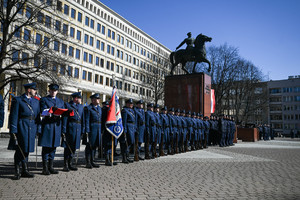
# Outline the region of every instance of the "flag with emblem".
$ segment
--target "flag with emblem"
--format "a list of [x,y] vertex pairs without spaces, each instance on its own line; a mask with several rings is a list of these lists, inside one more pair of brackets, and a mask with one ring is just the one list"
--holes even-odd
[[106,128],[115,138],[119,138],[123,132],[123,127],[122,122],[121,113],[118,96],[117,95],[116,93],[117,89],[115,88],[113,88],[112,95],[112,97],[109,103],[109,107],[107,117],[106,124]]
[[215,93],[214,89],[211,89],[211,113],[214,113],[215,111],[215,106],[216,108],[215,101]]

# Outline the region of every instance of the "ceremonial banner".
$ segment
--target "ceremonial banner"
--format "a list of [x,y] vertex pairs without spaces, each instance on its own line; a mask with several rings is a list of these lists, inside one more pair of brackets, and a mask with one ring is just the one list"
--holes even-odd
[[214,89],[211,89],[211,113],[214,113],[215,111],[215,96]]
[[116,88],[114,88],[112,92],[112,97],[109,103],[109,107],[108,112],[106,123],[106,128],[115,138],[119,138],[123,132],[123,128],[121,115],[119,102],[118,98],[116,94]]
[[[68,109],[64,109],[58,108],[54,111],[53,112],[53,107],[49,108],[51,109],[47,109],[43,110],[41,115],[44,116],[50,116],[50,114],[52,114],[56,116],[58,116],[63,115],[66,111],[67,113]],[[69,116],[74,116],[74,112],[73,110],[70,114],[69,112]]]

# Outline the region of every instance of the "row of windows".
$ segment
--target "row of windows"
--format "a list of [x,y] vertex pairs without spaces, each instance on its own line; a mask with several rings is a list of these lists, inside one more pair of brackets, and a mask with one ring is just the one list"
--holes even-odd
[[286,114],[288,115],[284,115],[284,120],[299,120],[300,118],[300,114]]
[[300,87],[285,87],[283,88],[274,88],[270,89],[270,93],[273,94],[280,93],[284,92],[283,93],[300,92]]
[[[133,37],[137,39],[151,48],[153,48],[156,52],[158,49],[158,47],[147,40],[145,39],[141,36],[125,26],[121,23],[120,23],[108,15],[108,16],[102,11],[101,10],[101,17],[112,23],[119,28],[126,32]],[[95,20],[91,18],[87,15],[85,18],[85,26],[87,26],[93,29],[95,28]],[[107,36],[112,39],[115,40],[115,32],[109,29],[107,29]],[[105,35],[105,26],[102,26],[102,29],[100,23],[97,23],[97,31],[100,32]],[[64,7],[64,14],[68,15],[69,16],[70,14],[69,9],[70,11],[69,5],[65,4]],[[72,8],[71,9],[71,18],[76,19],[76,10]],[[122,36],[118,35],[117,37],[117,41],[122,44],[124,44],[124,39]],[[77,15],[77,20],[78,22],[82,22],[82,15],[78,10]],[[139,51],[138,45],[134,45],[134,51],[140,52]],[[145,56],[147,56],[145,52],[141,50],[141,54]],[[148,58],[152,59],[152,57],[151,53],[148,53]],[[131,49],[132,49],[132,45],[127,44],[126,46]],[[62,6],[60,5],[61,6],[57,9],[62,12]],[[98,9],[97,15],[99,15],[100,17],[100,9]],[[164,56],[168,56],[166,52],[164,52]],[[94,10],[94,11],[96,15],[96,10]],[[153,59],[155,60],[155,55]],[[109,19],[111,18],[111,22]],[[108,18],[107,20],[106,15]]]

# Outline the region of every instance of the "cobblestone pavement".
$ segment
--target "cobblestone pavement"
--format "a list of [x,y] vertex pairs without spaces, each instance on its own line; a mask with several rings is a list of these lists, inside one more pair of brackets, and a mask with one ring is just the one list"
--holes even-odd
[[[85,169],[82,151],[80,155],[79,171],[65,173],[60,171],[59,175],[41,176],[41,163],[35,170],[35,163],[30,162],[30,170],[35,174],[35,178],[31,179],[22,178],[18,181],[12,180],[13,172],[12,159],[13,151],[6,151],[7,139],[1,138],[0,143],[0,199],[108,199],[114,200],[129,199],[235,199],[300,199],[300,140],[279,139],[272,141],[261,141],[254,143],[239,143],[232,147],[221,148],[212,146],[207,149],[169,156],[147,161],[141,161],[126,165],[121,163],[113,167],[106,167],[101,159],[97,161],[101,166],[97,169]],[[62,149],[58,148],[57,168],[62,170]],[[35,161],[34,153],[30,160]]]

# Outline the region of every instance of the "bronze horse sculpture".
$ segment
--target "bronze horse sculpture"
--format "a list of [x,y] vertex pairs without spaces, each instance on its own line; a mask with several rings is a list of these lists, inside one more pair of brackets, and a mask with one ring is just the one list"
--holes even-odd
[[182,64],[182,70],[184,70],[188,75],[189,73],[185,67],[186,63],[189,62],[195,62],[194,64],[192,73],[196,73],[195,68],[197,64],[203,62],[208,63],[209,66],[208,71],[209,73],[211,69],[211,64],[209,60],[206,57],[206,53],[205,42],[211,42],[212,38],[204,35],[203,34],[199,34],[196,38],[194,42],[194,46],[192,51],[191,52],[187,52],[187,50],[182,49],[171,53],[170,56],[170,60],[172,64],[172,68],[170,74],[173,75],[173,71],[176,66],[180,63]]

